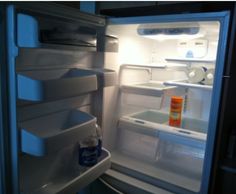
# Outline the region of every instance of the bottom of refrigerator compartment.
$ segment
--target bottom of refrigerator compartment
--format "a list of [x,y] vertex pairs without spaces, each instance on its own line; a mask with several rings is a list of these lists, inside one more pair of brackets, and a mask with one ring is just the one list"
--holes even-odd
[[[114,151],[111,153],[112,157],[112,165],[111,169],[123,174],[133,177],[139,180],[157,187],[164,188],[172,192],[184,194],[193,193],[199,192],[200,188],[201,180],[201,174],[197,174],[193,175],[193,174],[186,171],[179,172],[182,170],[169,165],[164,162],[148,162],[139,160],[136,158],[129,156],[129,154],[125,154],[118,151]],[[195,168],[195,164],[192,164],[193,168]]]
[[131,176],[126,175],[115,170],[111,169],[109,169],[99,179],[92,184],[91,189],[92,190],[91,194],[97,194],[101,193],[112,194],[175,194],[173,193],[156,186],[137,179]]
[[[45,180],[41,180],[37,179],[38,175],[43,172],[32,173],[24,176],[25,181],[21,183],[21,193],[24,194],[62,194],[75,193],[91,183],[104,173],[108,169],[110,168],[110,159],[111,157],[110,152],[103,148],[102,154],[99,158],[97,164],[91,167],[83,167],[78,164],[78,158],[73,155],[72,158],[68,156],[63,156],[60,161],[57,157],[55,163],[52,168],[56,167],[57,169],[52,170],[45,173],[48,174],[53,174],[53,175],[46,177]],[[35,183],[34,188],[33,189],[31,182],[39,181],[37,188]],[[27,166],[30,164],[24,164]],[[27,178],[31,180],[26,180]],[[59,160],[59,164],[57,164]]]

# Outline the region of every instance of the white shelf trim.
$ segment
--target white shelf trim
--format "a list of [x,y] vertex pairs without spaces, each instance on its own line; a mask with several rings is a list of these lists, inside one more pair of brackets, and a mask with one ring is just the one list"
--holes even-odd
[[189,63],[214,63],[217,61],[214,59],[190,59],[189,57],[189,59],[173,58],[167,58],[165,59],[168,63],[169,62],[186,63],[184,64]]
[[181,87],[194,88],[199,89],[212,90],[213,88],[213,86],[207,85],[194,84],[190,83],[181,82],[171,81],[165,81],[164,84],[168,86],[174,86]]

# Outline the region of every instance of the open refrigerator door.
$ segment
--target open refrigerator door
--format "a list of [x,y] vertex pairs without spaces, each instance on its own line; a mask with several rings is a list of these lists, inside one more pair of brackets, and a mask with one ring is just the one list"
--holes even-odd
[[7,22],[7,43],[9,107],[9,129],[11,148],[11,160],[12,194],[44,194],[75,193],[95,180],[110,167],[110,152],[101,146],[97,132],[100,121],[95,106],[104,87],[116,85],[115,71],[108,69],[104,69],[103,60],[104,51],[100,50],[98,37],[104,38],[102,34],[105,22],[105,18],[78,12],[73,9],[65,9],[65,7],[53,4],[35,4],[19,4],[6,6]]

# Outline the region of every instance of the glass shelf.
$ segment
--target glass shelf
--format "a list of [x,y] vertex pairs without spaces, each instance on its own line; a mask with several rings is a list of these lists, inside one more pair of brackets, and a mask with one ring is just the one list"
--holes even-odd
[[165,80],[164,85],[169,86],[173,86],[180,87],[189,88],[202,89],[210,91],[212,91],[213,87],[214,86],[208,85],[195,84],[184,82],[170,81],[166,81]]
[[128,85],[122,85],[121,88],[122,91],[128,93],[138,94],[143,95],[155,96],[159,97],[163,95],[163,93],[167,91],[173,90],[177,87],[173,86],[168,86],[163,84],[163,82],[157,82],[151,81],[149,82],[136,84]]

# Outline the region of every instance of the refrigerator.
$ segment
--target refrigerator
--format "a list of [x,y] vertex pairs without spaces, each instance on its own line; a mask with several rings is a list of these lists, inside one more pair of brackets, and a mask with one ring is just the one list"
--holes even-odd
[[[167,193],[191,194],[198,193],[204,194],[208,192],[218,120],[223,81],[228,78],[224,73],[230,17],[230,11],[162,15],[138,17],[109,18],[79,12],[75,9],[54,4],[36,3],[13,4],[8,4],[1,9],[3,16],[5,13],[6,37],[6,60],[8,109],[5,113],[9,120],[9,131],[5,132],[9,139],[8,160],[5,156],[5,166],[11,178],[3,177],[11,186],[11,194],[31,194],[108,193]],[[93,166],[87,167],[79,165],[80,142],[95,133],[97,124],[102,128],[102,152]],[[180,125],[170,124],[170,120],[174,113],[171,109],[173,98],[181,98]]]

